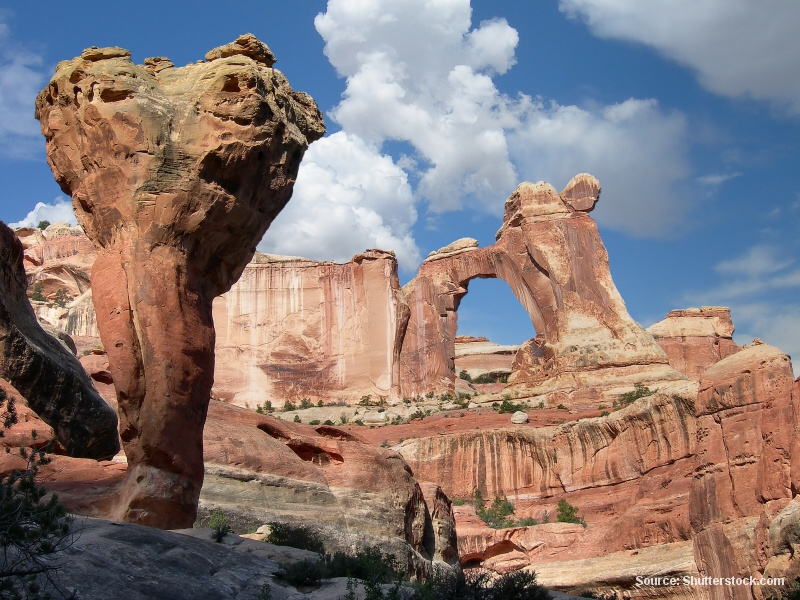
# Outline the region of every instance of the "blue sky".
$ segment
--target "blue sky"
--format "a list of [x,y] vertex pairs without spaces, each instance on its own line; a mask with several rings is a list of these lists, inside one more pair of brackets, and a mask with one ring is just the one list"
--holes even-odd
[[[228,9],[212,2],[57,3],[4,6],[0,16],[0,220],[14,223],[69,214],[44,158],[44,142],[32,113],[35,94],[46,84],[57,62],[78,55],[84,47],[116,45],[130,49],[137,64],[149,56],[168,56],[177,66],[192,62],[244,32],[252,32],[270,46],[293,87],[312,94],[325,114],[329,135],[309,148],[291,201],[260,244],[263,251],[342,261],[369,246],[396,250],[404,283],[412,277],[422,257],[458,238],[473,237],[488,246],[499,228],[504,200],[520,181],[547,180],[560,190],[575,173],[592,172],[604,188],[594,213],[610,255],[612,275],[633,317],[647,326],[673,309],[710,304],[731,306],[740,344],[759,337],[800,358],[800,35],[800,4],[793,0],[541,0],[533,3],[504,0],[305,0],[298,2],[240,2]],[[503,282],[475,280],[461,305],[459,332],[513,344],[534,335],[529,321]]]

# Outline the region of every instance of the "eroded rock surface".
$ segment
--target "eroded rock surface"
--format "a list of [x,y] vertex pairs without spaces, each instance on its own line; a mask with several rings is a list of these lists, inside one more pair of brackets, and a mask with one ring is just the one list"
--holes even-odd
[[203,477],[202,434],[214,371],[214,334],[211,310],[213,298],[229,289],[252,257],[258,241],[289,198],[306,145],[325,133],[321,115],[310,96],[292,90],[282,73],[273,69],[270,50],[249,34],[210,54],[207,61],[175,69],[167,59],[149,59],[144,66],[132,64],[129,51],[119,48],[88,48],[80,57],[60,63],[48,86],[37,97],[36,114],[47,142],[47,159],[60,186],[72,199],[78,222],[99,250],[91,275],[98,327],[108,356],[120,406],[120,433],[129,462],[129,477],[119,503],[119,518],[160,527],[183,527],[193,523]]
[[214,301],[214,319],[217,335],[217,366],[214,391],[217,396],[240,405],[254,407],[269,398],[277,404],[282,400],[319,399],[344,399],[354,403],[367,394],[374,399],[396,397],[399,386],[399,355],[408,313],[400,289],[394,253],[368,249],[344,264],[258,254],[231,290]]
[[644,381],[670,381],[684,378],[668,365],[667,355],[629,315],[611,278],[607,254],[594,221],[588,214],[601,194],[598,181],[588,174],[577,175],[560,194],[548,183],[522,183],[506,202],[504,219],[495,244],[482,249],[462,240],[427,257],[416,277],[403,288],[411,312],[401,355],[400,378],[403,395],[412,397],[432,390],[439,392],[452,390],[455,373],[454,350],[458,306],[473,278],[500,278],[507,282],[520,303],[526,308],[538,336],[521,347],[514,362],[510,388],[524,396],[546,396],[557,395],[552,404],[564,403],[570,407],[598,400],[595,389]]
[[670,365],[693,380],[699,381],[707,368],[724,358],[738,351],[739,347],[732,339],[734,328],[728,307],[705,307],[671,311],[665,319],[650,326],[647,330],[668,355]]
[[13,386],[25,400],[28,407],[53,429],[55,438],[67,454],[78,457],[109,458],[119,450],[116,415],[98,394],[75,356],[53,336],[45,332],[39,324],[26,296],[27,282],[23,262],[23,247],[12,231],[0,221],[0,377]]

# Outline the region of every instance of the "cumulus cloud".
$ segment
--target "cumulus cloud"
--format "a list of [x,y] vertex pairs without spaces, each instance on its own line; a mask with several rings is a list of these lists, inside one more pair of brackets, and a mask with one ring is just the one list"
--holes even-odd
[[588,172],[597,177],[603,188],[601,200],[593,214],[601,224],[639,236],[662,236],[680,223],[688,207],[678,188],[690,172],[687,157],[687,126],[685,117],[678,112],[664,113],[655,100],[629,99],[618,104],[589,109],[571,106],[535,104],[526,116],[522,125],[509,134],[511,150],[524,179],[548,181],[560,189],[578,172]]
[[326,12],[317,16],[315,26],[326,43],[325,54],[347,84],[340,103],[330,114],[342,129],[380,148],[385,141],[397,140],[411,144],[415,161],[401,163],[414,183],[416,201],[425,201],[431,214],[471,207],[499,213],[506,197],[521,180],[544,180],[562,186],[576,173],[587,171],[597,176],[605,188],[596,216],[602,224],[639,235],[662,235],[681,220],[685,207],[677,187],[689,174],[686,158],[686,123],[683,115],[663,111],[653,99],[631,99],[610,106],[580,107],[546,103],[525,94],[510,96],[499,92],[492,78],[509,70],[516,62],[515,51],[520,35],[503,19],[492,19],[472,29],[470,0],[409,0],[400,4],[389,0],[329,0]]
[[0,107],[0,155],[15,158],[29,158],[42,148],[39,125],[34,116],[34,100],[38,92],[44,85],[46,78],[42,70],[42,57],[24,47],[11,42],[9,28],[3,20],[3,15],[0,11]]
[[797,301],[797,290],[800,286],[800,270],[792,250],[772,244],[759,244],[751,247],[738,256],[718,263],[714,268],[723,281],[715,287],[687,294],[684,299],[693,305],[729,305],[737,330],[736,341],[741,344],[749,343],[755,336],[795,357],[793,363],[795,375],[800,375],[800,305]]
[[503,19],[488,20],[471,30],[469,0],[409,0],[399,3],[388,0],[329,0],[326,13],[317,16],[314,24],[326,43],[325,53],[339,74],[348,79],[342,101],[332,112],[332,117],[343,129],[377,145],[389,139],[410,142],[420,157],[418,195],[430,202],[431,209],[438,212],[460,208],[465,197],[492,203],[512,189],[517,181],[517,174],[509,156],[504,130],[517,126],[526,103],[508,98],[499,92],[492,81],[492,75],[505,72],[515,63],[514,52],[519,39],[517,32]]
[[339,132],[311,144],[300,168],[292,199],[272,224],[258,248],[262,252],[301,256],[314,259],[345,262],[366,248],[377,248],[395,251],[401,268],[411,271],[419,262],[419,251],[410,231],[417,218],[412,191],[406,173],[394,163],[391,157],[381,153],[373,146],[353,134]]
[[71,201],[60,197],[56,197],[51,205],[39,201],[34,208],[22,220],[8,225],[13,228],[28,227],[35,227],[42,221],[48,221],[52,224],[53,223],[64,221],[69,223],[74,226],[78,224],[73,211]]
[[758,2],[746,0],[617,0],[559,0],[560,9],[569,15],[583,19],[594,34],[600,37],[627,40],[648,45],[667,57],[694,70],[701,85],[713,93],[733,97],[744,96],[776,103],[795,113],[800,113],[800,38],[797,34],[797,25],[800,21],[800,4],[795,0],[765,0]]

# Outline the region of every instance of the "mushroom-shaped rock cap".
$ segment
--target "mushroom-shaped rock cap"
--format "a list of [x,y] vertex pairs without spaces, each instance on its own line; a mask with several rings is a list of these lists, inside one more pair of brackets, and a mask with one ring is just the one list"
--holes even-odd
[[265,65],[270,68],[277,60],[267,45],[262,42],[252,34],[248,33],[241,36],[231,43],[213,49],[206,53],[205,60],[210,61],[236,55],[248,56],[257,62]]
[[586,173],[581,173],[572,178],[565,188],[560,194],[560,197],[572,208],[577,211],[590,212],[594,207],[600,196],[601,188],[598,180],[591,175]]

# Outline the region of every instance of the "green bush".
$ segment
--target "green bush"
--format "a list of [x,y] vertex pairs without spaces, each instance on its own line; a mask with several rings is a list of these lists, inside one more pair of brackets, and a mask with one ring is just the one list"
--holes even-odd
[[474,570],[450,575],[437,574],[422,584],[417,586],[414,595],[408,600],[550,600],[551,596],[546,589],[537,584],[535,573],[523,571],[516,571],[504,574],[496,578],[485,571]]
[[459,378],[468,382],[472,382],[472,378],[466,370],[462,369],[459,373]]
[[321,421],[317,419],[310,420],[308,424],[313,426],[320,425]]
[[293,421],[293,422],[297,423],[301,423],[302,422],[299,416],[300,415],[295,415]]
[[50,226],[51,223],[47,220],[42,220],[38,223],[37,227],[38,229],[43,230]]
[[[15,470],[7,475],[0,475],[0,598],[52,598],[52,592],[63,598],[67,596],[55,581],[59,567],[54,555],[70,547],[74,541],[71,531],[73,520],[54,493],[46,502],[40,502],[46,494],[46,489],[37,483],[36,476],[40,466],[48,463],[47,448],[38,449],[19,449],[19,455],[25,463],[23,470]],[[18,422],[14,400],[8,397],[4,390],[0,389],[0,404],[2,424],[0,428],[0,437],[4,436],[4,431]]]
[[516,404],[511,401],[509,396],[504,396],[503,402],[499,405],[498,412],[500,414],[510,414],[519,411],[523,411],[528,407],[523,404]]
[[512,503],[505,497],[496,496],[490,507],[487,509],[480,489],[476,489],[474,496],[474,503],[477,516],[483,520],[488,526],[494,529],[500,529],[518,526],[528,526],[537,524],[536,520],[529,517],[516,521],[514,518],[515,509]]
[[313,404],[310,399],[304,397],[301,401],[299,408],[302,409],[308,409],[313,407]]
[[643,397],[649,396],[657,392],[658,390],[652,390],[640,383],[636,383],[634,386],[634,390],[620,395],[619,399],[613,402],[613,408],[621,408],[630,404]]
[[473,383],[480,384],[491,384],[496,383],[497,380],[489,374],[483,374],[473,379]]
[[322,540],[318,534],[305,526],[286,523],[276,522],[270,524],[270,532],[265,541],[275,545],[288,546],[320,553],[324,552],[324,545]]
[[211,529],[211,537],[214,541],[220,543],[231,530],[228,520],[221,509],[217,508],[209,518],[208,525]]
[[568,410],[568,409],[563,403],[559,403],[556,408],[559,410]]
[[563,498],[559,500],[557,507],[557,522],[580,524],[586,526],[585,520],[578,515],[578,508],[570,504],[570,503]]
[[31,300],[36,301],[44,302],[46,299],[43,294],[44,286],[43,282],[38,282],[34,284],[32,291]]
[[335,424],[329,419],[326,419],[323,423],[323,425],[332,426]]
[[294,403],[290,401],[286,401],[283,407],[283,412],[285,412],[292,411],[297,409],[297,407]]

